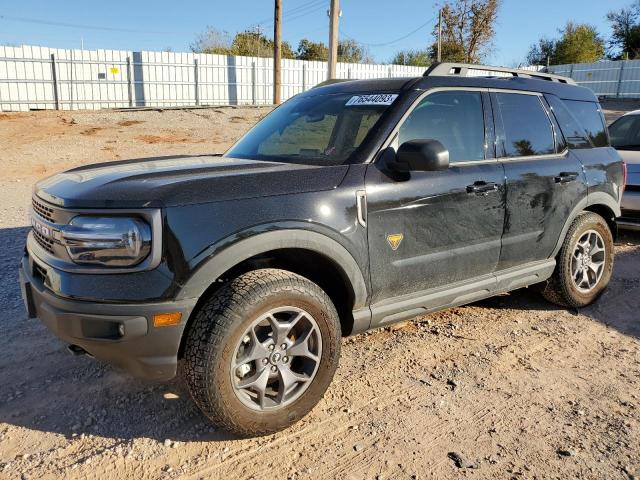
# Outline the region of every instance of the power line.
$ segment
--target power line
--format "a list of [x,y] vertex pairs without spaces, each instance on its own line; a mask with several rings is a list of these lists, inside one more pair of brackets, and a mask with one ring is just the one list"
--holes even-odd
[[97,30],[117,32],[137,33],[141,33],[161,35],[173,34],[175,32],[153,31],[149,31],[111,27],[92,25],[77,24],[36,19],[31,18],[0,15],[0,20],[13,21],[19,22],[53,26],[71,28],[75,28],[87,30]]
[[[314,4],[308,6],[304,9],[299,10],[295,12],[288,12],[283,14],[283,18],[288,22],[291,22],[317,12],[325,8],[326,8],[326,0],[322,0],[319,2],[314,2]],[[266,27],[273,25],[273,20],[268,21],[264,21],[256,23],[255,25]]]
[[388,42],[380,43],[367,43],[356,40],[355,38],[351,36],[346,34],[344,31],[340,30],[340,33],[345,37],[354,40],[363,45],[370,47],[381,47],[391,45],[399,42],[413,35],[424,28],[430,25],[436,19],[436,15],[421,25],[403,36],[395,39]]
[[[312,0],[302,4],[283,13],[283,16],[287,16],[292,15],[301,11],[309,7],[315,6],[322,3],[326,3],[326,0]],[[269,23],[273,23],[273,17],[268,17],[254,24],[259,25]]]

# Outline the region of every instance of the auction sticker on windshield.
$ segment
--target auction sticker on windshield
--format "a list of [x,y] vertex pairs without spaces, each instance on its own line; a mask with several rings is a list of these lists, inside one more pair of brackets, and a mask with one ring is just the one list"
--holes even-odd
[[357,95],[352,97],[347,101],[346,106],[355,106],[378,105],[391,105],[398,96],[398,94],[372,94],[368,95]]

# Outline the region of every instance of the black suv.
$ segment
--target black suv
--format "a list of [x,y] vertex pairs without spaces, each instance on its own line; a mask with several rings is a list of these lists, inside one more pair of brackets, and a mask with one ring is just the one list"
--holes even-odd
[[163,380],[175,377],[179,365],[195,402],[213,422],[241,435],[263,434],[284,428],[304,416],[324,394],[337,368],[341,337],[535,284],[547,299],[564,306],[581,307],[595,300],[610,281],[614,256],[613,240],[623,187],[623,163],[609,141],[600,107],[592,92],[564,78],[546,74],[459,64],[436,64],[420,78],[334,82],[297,95],[272,112],[223,155],[165,157],[82,166],[40,181],[33,191],[31,230],[21,268],[23,295],[30,317],[38,317],[76,353],[85,353],[120,366],[138,376]]

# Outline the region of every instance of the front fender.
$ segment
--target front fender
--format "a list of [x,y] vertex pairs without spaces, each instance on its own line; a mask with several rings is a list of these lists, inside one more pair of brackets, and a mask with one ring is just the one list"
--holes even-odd
[[256,255],[279,249],[294,248],[305,249],[321,254],[335,263],[342,271],[351,284],[354,297],[354,310],[360,309],[366,306],[368,298],[368,291],[364,276],[356,261],[346,248],[335,240],[323,234],[308,230],[289,228],[274,230],[254,234],[247,238],[241,238],[251,232],[235,234],[232,239],[225,239],[217,243],[207,250],[207,257],[199,261],[195,271],[182,287],[175,299],[199,298],[213,282],[234,266]]

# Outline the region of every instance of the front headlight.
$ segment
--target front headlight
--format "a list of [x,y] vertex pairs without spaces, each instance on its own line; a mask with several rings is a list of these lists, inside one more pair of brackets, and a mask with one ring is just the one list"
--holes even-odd
[[104,217],[76,216],[62,232],[62,240],[73,262],[79,264],[88,264],[118,267],[129,267],[138,264],[148,256],[151,250],[151,227],[141,219],[130,217]]

